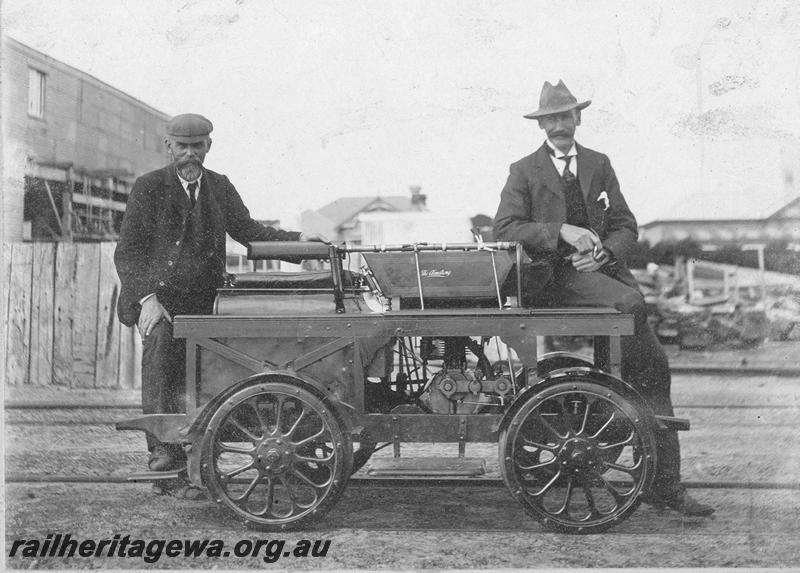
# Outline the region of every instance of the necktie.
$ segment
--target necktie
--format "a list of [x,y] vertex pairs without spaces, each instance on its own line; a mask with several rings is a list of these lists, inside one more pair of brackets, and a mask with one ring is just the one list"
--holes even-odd
[[562,178],[567,185],[571,185],[576,179],[575,175],[570,171],[570,165],[572,156],[566,156],[562,159],[564,159],[566,163],[564,170],[562,174]]
[[194,208],[196,204],[196,191],[198,186],[197,182],[192,182],[188,184],[188,190],[190,194],[190,199],[191,207]]
[[[564,181],[567,185],[571,185],[575,181],[576,177],[570,170],[570,166],[571,160],[573,156],[565,155],[557,159],[564,160],[566,164],[561,176]],[[546,150],[551,156],[555,157],[555,150],[548,145],[546,145]]]
[[[564,156],[560,158],[564,160],[566,164],[561,176],[562,186],[565,199],[567,215],[567,223],[576,226],[588,228],[589,224],[588,216],[583,198],[578,182],[577,176],[570,171],[570,167],[571,159],[575,156]],[[554,156],[555,154],[554,150],[548,146],[546,146],[549,153]]]

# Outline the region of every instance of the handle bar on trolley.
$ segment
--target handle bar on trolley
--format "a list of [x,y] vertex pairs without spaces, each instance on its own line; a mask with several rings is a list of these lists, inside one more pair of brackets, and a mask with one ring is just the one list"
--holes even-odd
[[516,248],[518,243],[512,241],[506,242],[460,243],[423,243],[376,245],[359,245],[344,243],[339,244],[318,242],[264,241],[250,243],[247,257],[252,260],[288,258],[311,260],[326,260],[334,256],[349,253],[400,252],[439,251],[509,250]]

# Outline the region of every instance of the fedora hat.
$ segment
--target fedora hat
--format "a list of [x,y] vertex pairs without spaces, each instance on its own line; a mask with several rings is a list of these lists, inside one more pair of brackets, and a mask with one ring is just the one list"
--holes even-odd
[[539,109],[524,116],[526,119],[536,119],[548,115],[560,113],[573,109],[580,110],[590,105],[591,100],[587,100],[579,103],[562,81],[561,79],[555,87],[546,81],[542,87],[542,91],[540,96]]

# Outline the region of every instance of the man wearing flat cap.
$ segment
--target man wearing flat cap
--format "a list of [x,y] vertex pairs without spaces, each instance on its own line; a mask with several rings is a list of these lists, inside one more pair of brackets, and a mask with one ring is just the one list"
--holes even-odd
[[[521,242],[530,260],[523,273],[525,280],[524,304],[536,306],[581,306],[612,307],[634,316],[636,334],[622,337],[622,377],[640,392],[656,414],[673,416],[670,392],[671,377],[667,358],[647,321],[643,296],[625,261],[638,238],[638,226],[621,192],[618,180],[607,156],[577,144],[573,137],[581,121],[581,113],[592,101],[578,101],[560,80],[555,86],[547,82],[543,85],[538,109],[523,117],[536,120],[547,138],[538,150],[511,165],[494,222],[495,239]],[[655,506],[674,509],[686,515],[708,516],[714,509],[691,498],[680,481],[680,454],[677,432],[665,431],[657,434],[657,466],[654,484],[644,500]]]
[[[142,406],[144,414],[185,412],[185,342],[172,336],[172,317],[178,314],[211,314],[216,289],[222,285],[226,256],[226,234],[245,245],[253,241],[282,241],[325,240],[318,236],[280,230],[265,226],[252,219],[239,194],[226,176],[204,168],[204,160],[211,147],[212,122],[200,115],[188,113],[176,116],[167,123],[165,144],[172,161],[170,165],[139,177],[130,194],[115,254],[115,263],[122,285],[117,312],[121,322],[129,327],[136,324],[143,341],[142,376]],[[185,464],[185,454],[177,444],[164,444],[148,433],[147,441],[150,452],[149,468],[154,471],[174,470]]]

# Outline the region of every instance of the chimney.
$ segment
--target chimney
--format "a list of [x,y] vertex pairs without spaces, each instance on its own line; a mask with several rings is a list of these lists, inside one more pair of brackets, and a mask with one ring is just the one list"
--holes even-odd
[[424,210],[426,207],[426,195],[421,193],[421,186],[417,185],[412,185],[414,186],[410,186],[411,196],[411,202],[413,207],[419,210]]

